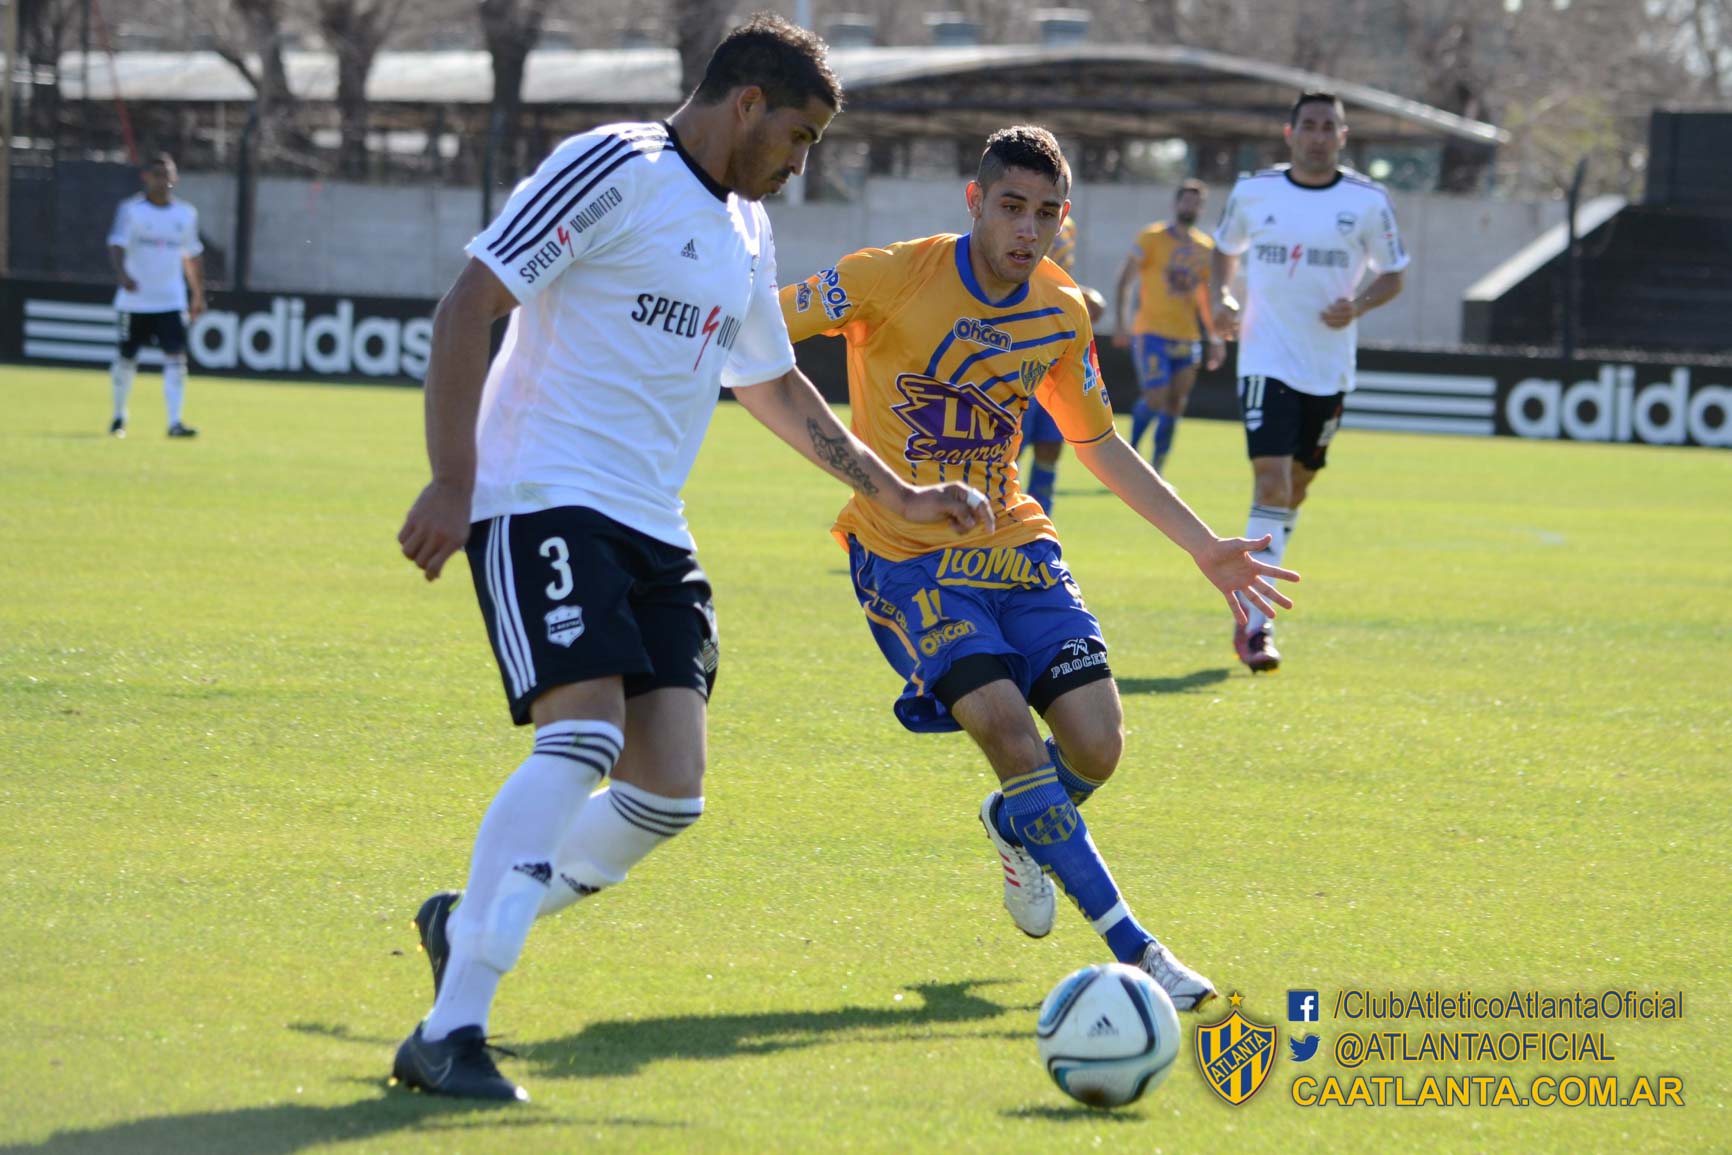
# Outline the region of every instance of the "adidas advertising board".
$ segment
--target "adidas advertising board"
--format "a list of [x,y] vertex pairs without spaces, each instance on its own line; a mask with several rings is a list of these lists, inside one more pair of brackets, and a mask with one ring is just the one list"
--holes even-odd
[[[432,300],[281,293],[239,293],[216,291],[209,310],[188,326],[188,353],[193,369],[233,376],[418,380],[424,376],[432,346]],[[40,363],[107,365],[115,355],[117,316],[110,287],[12,281],[0,287],[0,359]],[[140,352],[140,365],[160,365],[161,352],[148,347]]]
[[[1357,387],[1347,398],[1344,429],[1721,448],[1732,447],[1732,365],[1654,357],[1579,358],[1572,363],[1549,357],[1362,348],[1358,354]],[[195,370],[234,376],[416,381],[424,375],[431,346],[433,300],[284,293],[216,292],[212,309],[189,328],[189,353]],[[112,285],[0,280],[0,361],[72,365],[107,365],[115,354],[116,324]],[[796,346],[800,364],[832,401],[846,401],[845,343],[811,341]],[[1237,420],[1232,352],[1221,370],[1201,374],[1187,411],[1191,416]],[[1115,409],[1127,411],[1137,396],[1128,354],[1102,341],[1096,348]],[[990,345],[994,330],[981,323],[962,336]],[[142,365],[160,365],[160,353],[146,348],[139,357]]]

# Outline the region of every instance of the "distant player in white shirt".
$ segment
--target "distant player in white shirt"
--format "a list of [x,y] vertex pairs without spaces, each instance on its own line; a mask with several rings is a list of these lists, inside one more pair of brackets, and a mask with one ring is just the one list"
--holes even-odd
[[[1272,536],[1271,548],[1254,556],[1279,566],[1313,477],[1324,467],[1328,446],[1339,426],[1346,393],[1354,388],[1357,318],[1398,295],[1409,259],[1401,243],[1392,204],[1384,187],[1337,163],[1348,132],[1342,105],[1332,93],[1306,92],[1295,101],[1285,131],[1292,162],[1238,179],[1216,234],[1213,281],[1220,295],[1215,307],[1215,331],[1238,336],[1238,393],[1255,484],[1246,537]],[[1235,627],[1234,643],[1239,659],[1255,672],[1276,670],[1280,663],[1268,617],[1252,607],[1248,625]],[[1248,257],[1243,317],[1229,289],[1242,255]],[[1362,285],[1367,269],[1377,275]]]
[[171,196],[178,176],[174,159],[164,152],[148,161],[140,172],[144,191],[120,203],[107,238],[110,259],[119,287],[115,299],[119,325],[119,350],[111,369],[113,408],[110,434],[125,437],[129,395],[136,370],[138,349],[146,343],[158,345],[164,356],[163,382],[169,437],[196,437],[196,430],[181,422],[187,362],[187,322],[204,312],[203,277],[197,213],[192,206]]
[[[433,478],[412,506],[399,537],[403,552],[434,580],[452,553],[465,550],[514,721],[535,726],[534,750],[499,790],[477,834],[466,891],[434,894],[415,917],[434,972],[435,1006],[396,1053],[396,1080],[437,1094],[519,1100],[528,1096],[499,1072],[487,1050],[488,1015],[501,977],[513,967],[534,920],[624,880],[635,864],[702,814],[707,699],[717,671],[718,643],[709,583],[697,562],[679,498],[723,386],[772,432],[863,495],[919,522],[951,522],[960,533],[993,522],[984,496],[962,484],[910,487],[844,427],[796,365],[777,295],[775,250],[762,199],[794,175],[842,103],[820,39],[775,17],[762,15],[730,33],[715,50],[699,88],[667,122],[611,125],[565,140],[467,249],[472,257],[438,307],[426,387],[427,443]],[[511,313],[503,350],[488,370],[489,327]]]

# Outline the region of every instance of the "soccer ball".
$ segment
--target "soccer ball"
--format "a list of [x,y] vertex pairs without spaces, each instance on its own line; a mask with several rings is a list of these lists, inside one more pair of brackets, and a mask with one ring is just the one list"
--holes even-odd
[[1181,1031],[1177,1013],[1169,997],[1145,972],[1127,965],[1115,963],[1086,966],[1062,979],[1042,1003],[1036,1031],[1039,1053],[1049,1075],[1061,1090],[1087,1106],[1106,1108],[1130,1104],[1165,1081],[1179,1053]]

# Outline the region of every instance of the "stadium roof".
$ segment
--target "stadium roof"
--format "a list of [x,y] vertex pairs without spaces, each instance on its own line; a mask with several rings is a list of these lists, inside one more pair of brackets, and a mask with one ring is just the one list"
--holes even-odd
[[[976,133],[1003,125],[1007,117],[1034,117],[1058,132],[1098,137],[1248,137],[1268,133],[1272,120],[1284,120],[1293,95],[1304,89],[1326,89],[1343,97],[1356,137],[1388,141],[1449,139],[1493,148],[1508,137],[1500,129],[1386,91],[1280,65],[1187,47],[1148,45],[879,47],[834,49],[830,58],[848,93],[848,113],[836,127],[847,135],[899,130],[932,132],[934,116],[943,116],[946,132]],[[665,113],[680,101],[678,54],[666,47],[611,50],[537,50],[529,55],[524,84],[524,103],[541,111],[628,117]],[[168,103],[248,104],[253,92],[236,70],[215,53],[134,51],[82,61],[79,52],[62,55],[59,72],[63,99],[81,100],[86,75],[89,99]],[[411,107],[485,105],[491,98],[491,63],[483,51],[391,52],[380,52],[369,78],[368,95],[376,116]],[[291,89],[303,99],[326,103],[336,97],[336,61],[329,52],[288,52],[284,57]]]

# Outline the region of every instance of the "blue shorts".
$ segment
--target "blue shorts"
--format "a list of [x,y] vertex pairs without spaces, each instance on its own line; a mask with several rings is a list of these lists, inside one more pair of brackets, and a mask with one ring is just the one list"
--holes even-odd
[[1200,341],[1171,339],[1154,334],[1135,334],[1132,344],[1133,362],[1141,387],[1145,389],[1167,387],[1177,373],[1198,364],[1201,358],[1201,345]]
[[1099,623],[1087,609],[1055,541],[1044,539],[1020,546],[945,549],[899,563],[874,555],[850,538],[850,566],[857,595],[882,654],[906,683],[893,709],[905,729],[920,733],[952,732],[961,728],[934,692],[961,659],[998,658],[1026,700],[1042,712],[1060,694],[1081,684],[1111,676]]
[[1024,445],[1056,442],[1061,442],[1065,440],[1055,421],[1031,395],[1028,401],[1028,405],[1023,417],[1021,429]]

